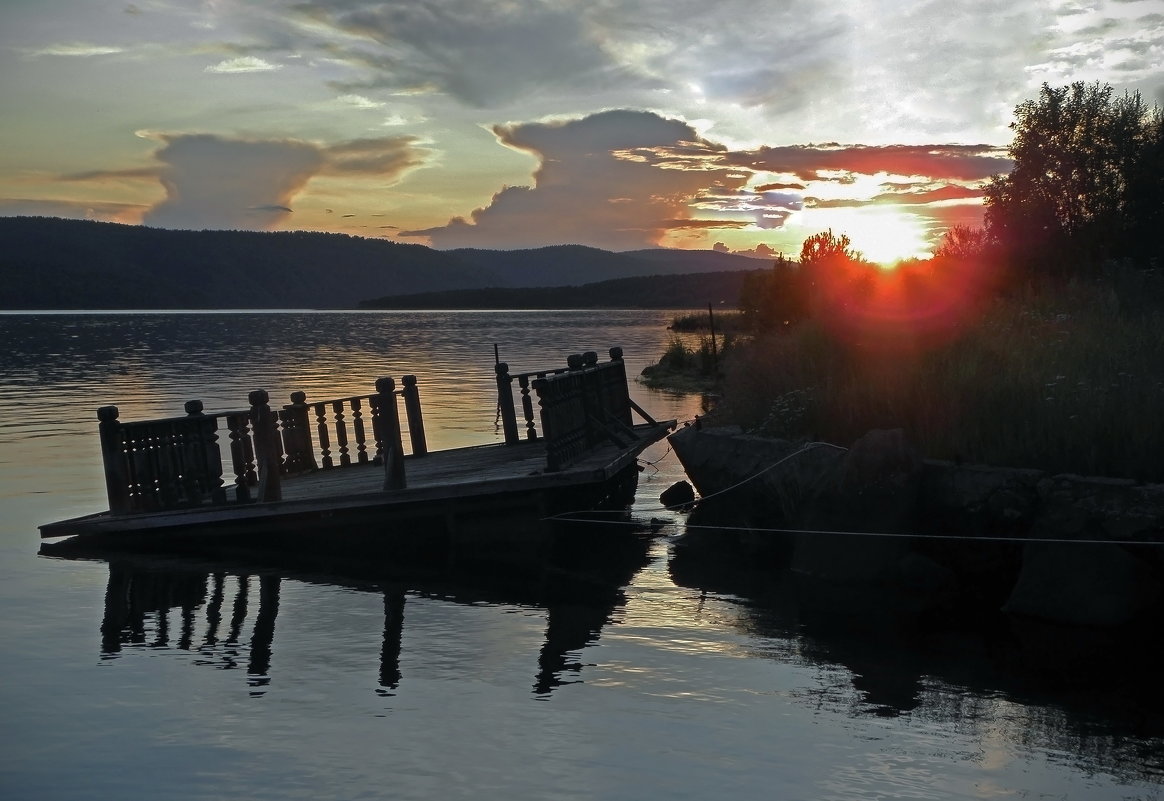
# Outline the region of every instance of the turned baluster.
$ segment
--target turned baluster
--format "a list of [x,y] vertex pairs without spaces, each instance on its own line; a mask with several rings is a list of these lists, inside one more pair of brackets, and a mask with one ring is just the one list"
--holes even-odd
[[317,435],[322,468],[327,469],[333,467],[333,460],[331,455],[329,431],[327,421],[327,408],[326,403],[321,402],[313,405],[317,424]]
[[351,401],[353,433],[357,451],[357,462],[360,464],[366,464],[369,460],[367,452],[366,434],[362,408],[362,401],[360,397],[353,397]]
[[344,401],[341,399],[332,402],[332,406],[334,417],[334,423],[336,434],[336,440],[339,453],[340,466],[346,466],[350,465],[351,461],[348,444],[348,439],[344,411]]
[[529,378],[527,374],[523,374],[518,377],[518,383],[520,390],[522,408],[526,427],[526,436],[528,440],[536,440],[538,436],[535,423]]
[[257,484],[257,475],[254,460],[254,449],[250,436],[249,415],[245,412],[226,415],[226,423],[229,433],[232,467],[235,474],[236,499],[241,502],[249,501],[251,497],[249,487]]

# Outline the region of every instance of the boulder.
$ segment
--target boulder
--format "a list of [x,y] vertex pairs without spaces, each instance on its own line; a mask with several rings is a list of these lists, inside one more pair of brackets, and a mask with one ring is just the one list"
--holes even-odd
[[[915,530],[915,517],[923,461],[906,441],[902,430],[872,430],[856,441],[809,492],[796,518],[797,527],[814,532],[796,535],[791,567],[795,571],[831,580],[850,581],[894,582],[900,578],[902,560],[911,550],[910,538],[895,536],[876,536],[908,533]],[[820,532],[856,532],[850,534]]]
[[1022,566],[1017,582],[1003,608],[1004,612],[1059,622],[1092,626],[1117,626],[1130,622],[1159,603],[1161,590],[1159,580],[1150,566],[1119,545],[1104,543],[1064,543],[1032,542],[1023,546]]
[[681,507],[691,503],[695,500],[695,494],[694,489],[691,484],[684,480],[681,480],[668,487],[660,496],[659,500],[665,507],[670,508]]

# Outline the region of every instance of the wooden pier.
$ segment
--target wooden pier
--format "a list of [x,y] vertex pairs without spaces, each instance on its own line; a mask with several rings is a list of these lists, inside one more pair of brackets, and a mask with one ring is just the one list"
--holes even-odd
[[253,534],[284,534],[355,528],[391,534],[406,529],[417,538],[454,538],[461,544],[515,536],[523,527],[557,512],[593,508],[635,476],[637,454],[674,428],[674,421],[656,422],[629,397],[621,348],[611,348],[609,361],[600,362],[595,352],[570,356],[562,367],[511,374],[505,362],[495,365],[503,443],[435,451],[428,450],[417,377],[379,378],[371,394],[310,402],[301,391],[292,393],[288,405],[272,406],[267,391],[250,392],[248,408],[208,413],[199,400],[187,401],[183,417],[123,422],[115,406],[102,407],[97,413],[109,508],[105,511],[40,526],[41,538],[162,539]]

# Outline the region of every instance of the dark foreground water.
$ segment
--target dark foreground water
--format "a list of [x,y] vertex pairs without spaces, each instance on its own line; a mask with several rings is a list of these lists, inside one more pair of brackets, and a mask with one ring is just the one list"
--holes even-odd
[[[498,440],[491,379],[494,343],[515,370],[556,365],[567,352],[623,345],[632,374],[657,356],[668,341],[665,313],[604,311],[545,313],[287,313],[0,315],[0,795],[15,799],[471,798],[476,799],[1157,799],[1164,781],[1159,672],[1128,639],[1018,625],[985,630],[922,624],[893,601],[674,556],[683,518],[658,509],[657,494],[683,474],[664,446],[648,453],[633,516],[665,521],[656,534],[615,550],[585,572],[559,575],[551,588],[485,576],[394,573],[378,579],[376,567],[122,557],[83,561],[38,556],[37,524],[104,508],[94,409],[116,402],[124,419],[177,414],[184,400],[201,397],[208,409],[239,408],[250,389],[266,388],[275,400],[302,388],[310,399],[368,392],[378,375],[418,374],[433,448]],[[659,417],[692,418],[701,399],[635,389],[637,402]],[[602,536],[601,530],[577,529],[578,538]]]

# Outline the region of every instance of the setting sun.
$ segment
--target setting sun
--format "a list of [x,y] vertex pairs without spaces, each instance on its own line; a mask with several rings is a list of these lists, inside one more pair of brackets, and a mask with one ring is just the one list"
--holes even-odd
[[870,261],[888,269],[901,260],[929,257],[932,246],[926,241],[924,224],[917,214],[897,208],[862,208],[849,210],[845,209],[829,210],[829,216],[833,230],[845,233],[850,238],[853,248]]

